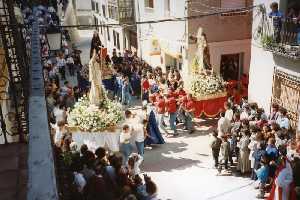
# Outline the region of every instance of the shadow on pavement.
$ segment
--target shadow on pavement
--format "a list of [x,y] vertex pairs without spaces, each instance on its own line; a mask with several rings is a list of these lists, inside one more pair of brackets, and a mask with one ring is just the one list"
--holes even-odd
[[142,169],[147,172],[153,172],[170,171],[175,169],[178,170],[182,170],[195,165],[200,164],[200,161],[198,160],[189,159],[180,157],[179,158],[173,157],[171,156],[173,155],[184,151],[187,150],[187,144],[183,142],[176,142],[172,143],[167,143],[163,145],[155,146],[150,150],[145,150],[148,152],[146,152],[144,161]]

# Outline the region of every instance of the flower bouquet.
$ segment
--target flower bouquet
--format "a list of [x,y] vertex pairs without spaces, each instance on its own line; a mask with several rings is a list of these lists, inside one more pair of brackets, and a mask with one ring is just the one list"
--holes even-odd
[[219,96],[225,93],[225,83],[221,77],[213,73],[208,75],[204,74],[198,74],[194,76],[192,81],[190,91],[193,96],[198,99],[206,99],[210,97]]
[[89,101],[88,97],[84,96],[77,102],[72,110],[68,114],[68,124],[72,127],[77,127],[83,131],[94,132],[102,131],[107,130],[112,131],[123,118],[121,106],[119,103],[115,102],[105,99],[100,106],[91,105]]

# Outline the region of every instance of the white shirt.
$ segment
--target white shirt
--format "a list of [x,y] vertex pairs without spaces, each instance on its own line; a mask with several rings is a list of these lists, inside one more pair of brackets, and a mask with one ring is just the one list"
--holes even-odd
[[55,115],[56,122],[63,121],[65,120],[65,114],[63,113],[65,113],[63,109],[58,109],[60,108],[55,107],[53,111],[54,117]]
[[67,63],[70,64],[74,64],[74,61],[72,57],[68,57],[67,59]]
[[52,125],[54,124],[50,124],[53,129],[55,130],[54,143],[56,144],[60,142],[63,136],[63,135],[58,126],[56,125],[58,124]]
[[228,109],[227,111],[226,109],[225,116],[226,120],[227,118],[231,123],[233,116],[233,110],[232,109]]
[[57,61],[57,66],[58,68],[62,67],[66,65],[66,60],[63,58],[59,58],[58,56]]
[[132,132],[133,134],[134,129],[134,125],[136,122],[135,123],[134,118],[125,118],[125,120],[123,124],[123,125],[127,124],[129,126],[131,134]]
[[135,141],[138,142],[143,142],[145,140],[144,135],[143,124],[139,123],[137,123],[134,127],[134,131]]
[[76,185],[79,192],[82,192],[84,188],[84,187],[86,184],[86,180],[85,180],[83,175],[81,173],[75,172],[74,173],[74,181]]
[[69,49],[67,48],[65,48],[64,53],[65,55],[69,55]]
[[132,174],[135,175],[139,175],[141,173],[140,166],[143,160],[143,157],[137,154],[138,158],[138,159],[134,164],[134,168],[132,170]]
[[240,120],[248,120],[249,118],[249,114],[247,112],[243,111],[240,116]]
[[276,122],[280,127],[281,128],[289,129],[289,119],[287,117],[283,116],[279,116],[276,121]]
[[126,133],[122,131],[120,135],[120,143],[125,143],[126,144],[130,143],[131,135],[130,133]]
[[225,117],[221,117],[218,122],[218,133],[219,137],[222,136],[227,133],[229,129],[231,124],[230,123]]

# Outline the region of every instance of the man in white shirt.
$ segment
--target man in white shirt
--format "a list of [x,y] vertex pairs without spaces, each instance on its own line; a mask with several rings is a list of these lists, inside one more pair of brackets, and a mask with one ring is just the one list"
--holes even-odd
[[60,54],[56,59],[57,63],[56,64],[58,68],[63,80],[67,79],[66,78],[65,76],[65,72],[66,60],[64,58],[62,53],[60,53]]
[[133,133],[135,139],[135,143],[138,151],[138,154],[143,157],[144,155],[144,139],[145,141],[144,127],[143,122],[142,124],[139,120],[134,127],[134,135]]
[[225,113],[225,117],[230,123],[232,121],[233,115],[233,109],[232,111],[230,103],[226,102],[224,106],[225,110],[226,110]]
[[132,118],[132,114],[131,111],[127,110],[125,112],[125,122],[124,120],[123,124],[127,124],[129,127],[131,135],[132,134],[134,134],[134,126],[136,122],[135,123],[133,116]]
[[222,112],[220,114],[220,119],[218,121],[218,126],[217,128],[218,132],[218,136],[221,137],[228,133],[229,129],[231,125],[227,118],[225,118],[225,114],[226,113]]
[[250,110],[249,106],[247,103],[244,107],[244,109],[241,114],[240,116],[240,120],[249,120]]
[[287,116],[287,112],[286,109],[282,108],[280,108],[279,113],[279,115],[276,121],[276,122],[280,127],[281,128],[285,128],[287,131],[290,127],[290,125],[289,120]]

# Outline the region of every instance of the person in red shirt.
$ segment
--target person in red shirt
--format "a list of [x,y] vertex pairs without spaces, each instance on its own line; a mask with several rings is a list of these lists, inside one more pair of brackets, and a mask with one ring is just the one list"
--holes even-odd
[[193,119],[195,110],[195,103],[193,99],[192,94],[188,94],[187,96],[187,100],[185,105],[183,105],[183,108],[185,112],[184,117],[184,121],[185,127],[189,132],[189,134],[192,134],[194,132],[193,121],[192,123]]
[[169,121],[171,130],[173,130],[174,134],[174,136],[177,136],[178,135],[176,125],[177,109],[177,102],[175,98],[176,97],[170,96],[169,95],[166,103],[166,111],[168,112],[169,116]]
[[157,122],[158,120],[158,125],[161,131],[163,131],[167,133],[166,128],[165,130],[164,114],[165,116],[166,107],[166,103],[164,97],[164,96],[159,95],[155,103],[156,110],[158,119]]
[[186,92],[184,90],[182,86],[180,86],[176,92],[177,97],[179,98],[185,96],[186,96]]
[[141,82],[142,94],[142,101],[145,100],[147,100],[148,102],[149,94],[150,84],[148,80],[146,75],[145,75],[142,80]]
[[168,96],[168,98],[172,97],[177,98],[177,94],[174,90],[173,88],[169,88],[167,96]]

